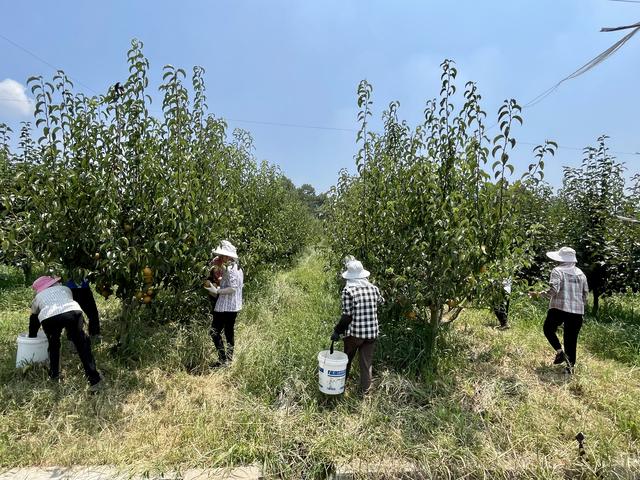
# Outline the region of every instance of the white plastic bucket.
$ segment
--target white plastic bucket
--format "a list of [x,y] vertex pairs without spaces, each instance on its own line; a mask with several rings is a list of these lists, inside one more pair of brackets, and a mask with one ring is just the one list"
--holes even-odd
[[48,340],[42,331],[39,331],[37,338],[29,338],[27,333],[22,333],[17,336],[17,344],[16,368],[21,368],[30,363],[40,363],[47,362],[49,358],[48,353]]
[[318,353],[319,371],[319,388],[322,393],[333,395],[340,394],[344,392],[346,376],[346,372],[348,361],[348,356],[343,352],[334,350],[332,354],[329,350],[325,350]]

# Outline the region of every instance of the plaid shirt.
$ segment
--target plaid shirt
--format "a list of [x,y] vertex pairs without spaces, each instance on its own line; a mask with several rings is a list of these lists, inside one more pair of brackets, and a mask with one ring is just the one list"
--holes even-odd
[[550,298],[549,308],[552,308],[571,313],[583,315],[589,291],[586,276],[580,269],[574,266],[558,266],[552,270],[550,278],[550,287],[548,291]]
[[370,284],[366,286],[346,286],[342,292],[342,315],[351,315],[352,321],[346,331],[344,336],[352,336],[364,339],[374,339],[378,336],[379,330],[377,315],[377,308],[378,304],[383,303],[384,300],[379,290],[376,286]]

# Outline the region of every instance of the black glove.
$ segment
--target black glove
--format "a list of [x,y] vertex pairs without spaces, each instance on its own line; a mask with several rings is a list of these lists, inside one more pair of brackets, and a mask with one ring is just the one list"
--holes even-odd
[[29,326],[29,338],[36,338],[41,325],[39,321],[38,316],[37,314],[32,314],[30,315]]
[[334,328],[334,332],[336,332],[340,334],[344,334],[352,321],[352,317],[349,315],[342,314],[341,318]]
[[340,334],[336,331],[334,331],[330,337],[331,341],[335,342],[340,340]]

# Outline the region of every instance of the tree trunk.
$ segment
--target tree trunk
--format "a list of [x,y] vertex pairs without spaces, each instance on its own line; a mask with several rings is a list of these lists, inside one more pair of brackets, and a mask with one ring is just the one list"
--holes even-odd
[[121,299],[121,310],[118,318],[118,322],[116,328],[116,349],[126,349],[129,345],[133,325],[132,318],[135,310],[137,306],[133,299],[125,300],[128,296],[123,295],[124,298]]
[[601,295],[601,291],[600,293],[599,289],[594,289],[593,292],[593,307],[592,312],[595,317],[597,317],[599,309],[599,298]]
[[21,264],[21,268],[24,276],[25,285],[26,284],[30,283],[32,275],[32,267],[31,263],[27,261],[23,261]]
[[429,334],[425,344],[425,359],[423,369],[423,373],[427,378],[432,376],[435,372],[437,368],[437,356],[435,355],[437,346],[437,338],[442,316],[442,307],[431,306],[430,308],[429,327]]

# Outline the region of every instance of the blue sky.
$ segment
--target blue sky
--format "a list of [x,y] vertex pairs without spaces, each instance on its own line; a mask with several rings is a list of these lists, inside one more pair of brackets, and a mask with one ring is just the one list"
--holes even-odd
[[[229,120],[229,126],[247,128],[254,137],[257,157],[277,164],[297,184],[310,183],[323,192],[335,182],[338,170],[354,166],[356,117],[356,86],[363,77],[372,83],[376,118],[392,99],[401,101],[400,115],[412,124],[420,122],[425,100],[438,94],[440,62],[446,57],[456,61],[460,74],[460,87],[467,80],[477,81],[490,119],[505,98],[514,97],[524,104],[618,40],[624,33],[598,33],[601,27],[634,23],[640,18],[640,4],[595,0],[424,0],[420,1],[336,0],[131,1],[127,0],[93,2],[69,1],[4,2],[0,19],[0,34],[53,65],[65,70],[85,93],[102,92],[127,75],[126,52],[133,37],[143,40],[152,68],[152,82],[159,83],[162,66],[168,63],[190,69],[194,64],[205,67],[210,111]],[[517,136],[523,142],[539,143],[548,137],[567,147],[581,148],[596,141],[597,135],[608,133],[613,152],[640,152],[638,132],[640,34],[635,37],[610,59],[579,78],[566,83],[544,101],[523,112],[525,122]],[[28,118],[28,103],[20,101],[20,85],[33,74],[52,75],[52,68],[0,37],[0,121],[15,125]],[[547,165],[546,178],[555,186],[561,182],[563,165],[580,165],[581,151],[566,147]],[[640,155],[617,155],[626,163],[629,175],[640,172]],[[530,145],[520,145],[514,158],[521,169],[531,160]],[[330,127],[344,130],[292,128],[243,122],[238,120]],[[13,94],[18,101],[2,101]]]

